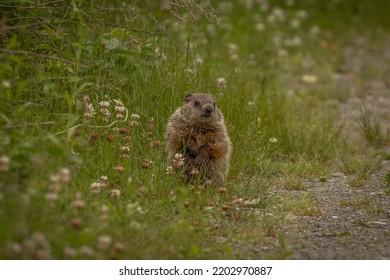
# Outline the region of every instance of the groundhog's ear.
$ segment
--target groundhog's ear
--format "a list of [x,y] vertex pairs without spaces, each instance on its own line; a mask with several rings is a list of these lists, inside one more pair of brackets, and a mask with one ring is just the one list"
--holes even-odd
[[184,102],[188,103],[191,99],[192,94],[190,93],[186,95],[184,99]]

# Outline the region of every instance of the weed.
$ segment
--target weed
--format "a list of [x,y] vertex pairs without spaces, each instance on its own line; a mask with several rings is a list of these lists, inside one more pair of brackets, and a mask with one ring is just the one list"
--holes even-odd
[[390,171],[389,169],[385,175],[385,181],[388,187],[390,187]]
[[378,146],[384,143],[384,138],[383,138],[379,123],[378,121],[373,118],[372,112],[366,109],[362,109],[361,112],[360,120],[359,124],[363,132],[363,134],[368,143],[372,145],[376,145]]
[[280,200],[280,204],[276,207],[283,210],[283,212],[291,213],[298,216],[319,216],[322,214],[317,201],[316,200],[315,196],[309,193],[302,193],[298,194],[292,194],[288,196],[282,200]]
[[362,197],[364,198],[360,198],[348,200],[343,200],[340,202],[340,206],[347,207],[349,207],[356,211],[357,210],[369,210],[371,206],[373,201],[371,197]]
[[379,169],[381,165],[381,159],[376,159],[356,157],[349,157],[351,158],[346,158],[342,160],[342,169],[345,174],[352,175],[353,173],[354,177],[349,182],[350,187],[360,187],[364,185],[370,174],[375,171]]
[[303,183],[301,178],[291,176],[289,177],[284,177],[281,183],[283,188],[287,190],[303,190],[306,188],[304,183]]

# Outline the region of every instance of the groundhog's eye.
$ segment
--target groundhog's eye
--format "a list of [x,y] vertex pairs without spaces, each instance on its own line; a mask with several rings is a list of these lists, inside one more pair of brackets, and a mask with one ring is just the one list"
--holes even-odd
[[197,99],[195,102],[196,107],[197,106],[201,104],[200,103]]
[[216,103],[214,101],[213,103],[213,107],[215,108],[216,107]]

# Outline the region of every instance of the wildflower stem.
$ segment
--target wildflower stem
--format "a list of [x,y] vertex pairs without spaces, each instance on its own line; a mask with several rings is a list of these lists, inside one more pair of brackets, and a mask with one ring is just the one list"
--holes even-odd
[[128,118],[128,110],[124,105],[125,111],[126,114],[124,119],[122,120],[116,120],[111,123],[108,125],[94,125],[78,124],[65,130],[60,131],[52,135],[52,136],[56,136],[60,134],[62,134],[80,127],[97,128],[108,128],[113,126],[114,124],[119,123],[126,122]]

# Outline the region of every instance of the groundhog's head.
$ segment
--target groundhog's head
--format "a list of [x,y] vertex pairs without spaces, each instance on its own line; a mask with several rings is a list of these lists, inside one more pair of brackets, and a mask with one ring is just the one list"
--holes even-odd
[[184,101],[182,112],[183,117],[195,123],[207,123],[212,122],[220,118],[220,113],[216,106],[216,103],[212,95],[208,94],[196,93],[190,93],[185,96]]

